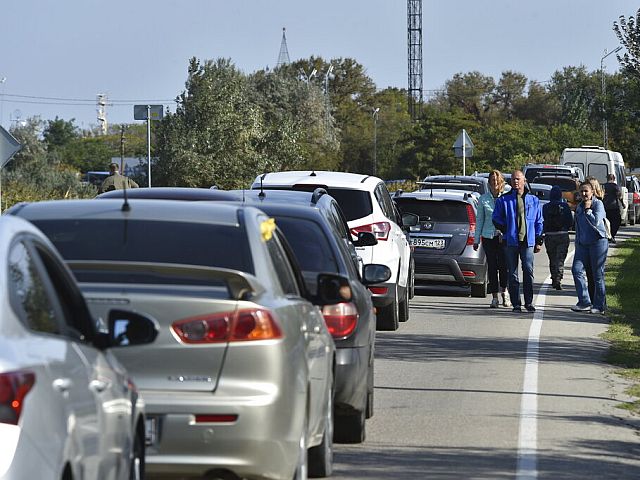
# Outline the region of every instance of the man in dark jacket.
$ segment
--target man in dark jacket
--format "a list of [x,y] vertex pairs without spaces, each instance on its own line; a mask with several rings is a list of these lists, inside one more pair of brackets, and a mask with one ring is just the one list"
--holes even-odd
[[523,278],[523,292],[526,310],[532,314],[536,310],[533,304],[534,254],[540,251],[543,240],[543,220],[538,198],[527,191],[525,183],[525,177],[522,171],[517,170],[512,173],[512,190],[496,200],[492,220],[497,229],[503,232],[506,242],[505,253],[509,277],[508,288],[514,312],[521,312],[520,282],[518,272],[519,258],[522,264]]
[[562,197],[562,192],[559,186],[553,186],[550,192],[550,202],[543,206],[542,211],[544,226],[544,241],[549,261],[549,267],[552,280],[552,286],[557,290],[562,290],[561,282],[563,277],[564,263],[567,256],[570,241],[568,233],[572,226],[573,222],[573,217],[569,205]]
[[621,189],[616,182],[616,178],[614,174],[608,174],[607,179],[608,181],[603,185],[604,191],[604,196],[603,201],[607,219],[609,220],[611,229],[612,243],[615,243],[615,237],[622,221],[620,209],[621,205],[623,202]]

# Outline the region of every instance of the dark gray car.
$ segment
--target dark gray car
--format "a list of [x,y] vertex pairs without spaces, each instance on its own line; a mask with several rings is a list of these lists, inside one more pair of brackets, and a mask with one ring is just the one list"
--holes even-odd
[[415,265],[415,279],[416,285],[428,283],[470,285],[472,297],[485,298],[487,288],[487,263],[483,247],[474,252],[473,245],[476,220],[477,201],[473,193],[462,191],[439,191],[433,190],[395,195],[394,200],[402,213],[412,213],[419,216],[419,224],[410,228],[409,232]]

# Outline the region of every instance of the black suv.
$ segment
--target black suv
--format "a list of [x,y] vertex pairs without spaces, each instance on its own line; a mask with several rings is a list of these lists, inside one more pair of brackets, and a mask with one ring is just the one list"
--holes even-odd
[[[352,301],[323,308],[323,313],[336,347],[335,384],[335,440],[351,443],[365,441],[365,419],[373,416],[374,384],[374,354],[376,318],[370,292],[361,277],[368,277],[367,271],[373,269],[385,269],[391,274],[387,266],[370,264],[363,267],[354,247],[343,213],[335,200],[322,188],[312,192],[277,190],[260,192],[256,190],[228,191],[188,188],[171,188],[157,187],[127,190],[127,197],[133,201],[137,198],[201,201],[228,201],[250,203],[274,218],[287,239],[299,264],[309,291],[315,294],[316,288],[315,281],[319,272],[335,273],[347,278],[353,295]],[[363,245],[371,245],[377,243],[373,234],[363,232],[358,236]],[[125,195],[123,189],[100,194],[97,198],[121,198]]]
[[476,222],[477,200],[473,193],[453,190],[443,191],[434,190],[409,193],[398,193],[394,198],[395,203],[403,214],[412,213],[419,216],[419,224],[410,228],[409,233],[415,264],[414,276],[416,285],[427,283],[467,285],[471,287],[471,296],[481,298],[486,297],[487,285],[487,265],[485,253],[481,246],[476,252],[473,247]]
[[535,179],[538,177],[548,177],[552,176],[557,177],[566,177],[577,180],[579,182],[583,182],[585,178],[583,171],[578,167],[568,165],[546,164],[528,164],[523,167],[523,173],[527,182],[530,183],[544,183]]

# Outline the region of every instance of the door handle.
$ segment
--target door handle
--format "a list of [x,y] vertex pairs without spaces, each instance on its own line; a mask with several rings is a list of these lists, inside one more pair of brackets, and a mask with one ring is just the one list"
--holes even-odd
[[54,388],[55,389],[61,393],[67,393],[71,387],[72,387],[73,383],[70,378],[59,378],[54,380],[52,384]]
[[89,384],[89,388],[93,391],[97,393],[100,393],[107,389],[109,385],[109,382],[101,380],[95,379],[97,380],[92,380]]
[[317,326],[314,327],[313,331],[318,334],[319,332],[320,334],[321,328],[321,327],[317,325]]

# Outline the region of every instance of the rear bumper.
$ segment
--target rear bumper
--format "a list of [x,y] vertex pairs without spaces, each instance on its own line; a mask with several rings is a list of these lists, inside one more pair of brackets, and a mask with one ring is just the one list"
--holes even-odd
[[[485,258],[470,258],[447,256],[441,256],[419,255],[414,254],[415,267],[414,276],[416,284],[421,283],[434,283],[473,284],[481,284],[485,282],[487,274],[487,267]],[[463,272],[473,272],[472,276],[463,274]]]

